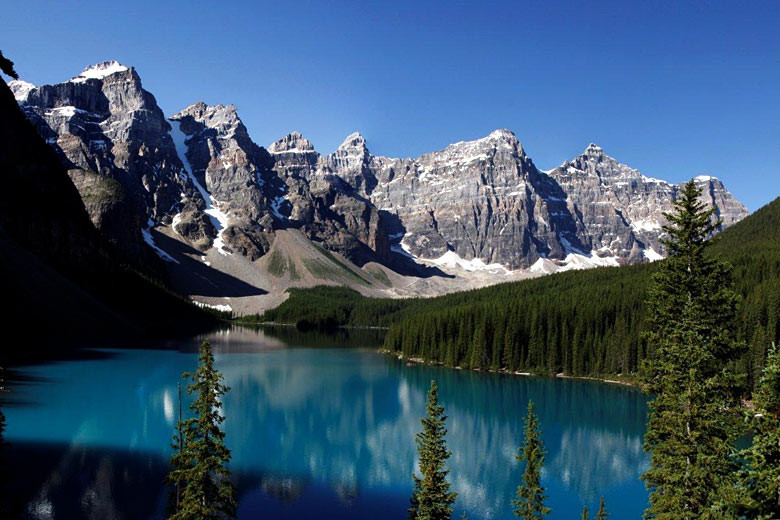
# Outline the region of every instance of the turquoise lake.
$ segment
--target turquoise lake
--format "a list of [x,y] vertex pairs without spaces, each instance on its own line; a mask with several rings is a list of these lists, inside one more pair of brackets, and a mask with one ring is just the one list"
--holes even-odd
[[[425,410],[425,397],[432,378],[440,385],[440,403],[446,407],[451,487],[458,493],[453,518],[513,518],[511,502],[520,479],[520,466],[514,458],[522,439],[523,418],[529,398],[536,403],[547,453],[543,477],[554,519],[577,519],[584,504],[595,511],[600,496],[604,496],[612,519],[640,518],[649,497],[639,477],[649,462],[641,447],[647,411],[645,396],[635,389],[613,384],[553,378],[499,375],[407,364],[377,351],[377,333],[346,332],[335,338],[287,331],[234,329],[208,335],[216,355],[216,363],[232,390],[224,398],[226,441],[234,456],[230,466],[238,491],[240,518],[405,518],[416,456],[414,438]],[[177,387],[182,372],[196,369],[198,337],[153,349],[91,351],[80,359],[21,367],[2,406],[8,420],[3,465],[11,469],[3,487],[14,515],[29,518],[163,518],[167,492],[163,484],[178,410]]]

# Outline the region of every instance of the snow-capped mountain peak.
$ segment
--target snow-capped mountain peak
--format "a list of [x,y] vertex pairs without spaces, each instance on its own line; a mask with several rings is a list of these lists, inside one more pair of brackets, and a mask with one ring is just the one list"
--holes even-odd
[[273,154],[290,153],[309,153],[316,152],[311,142],[305,138],[298,131],[294,131],[273,143],[269,146],[268,151]]
[[354,132],[346,137],[342,144],[338,148],[338,150],[345,150],[355,148],[366,148],[366,141],[364,137],[359,132]]
[[605,154],[603,148],[594,143],[590,143],[582,155],[596,156],[600,156]]
[[34,84],[21,80],[12,80],[7,83],[13,94],[16,100],[21,103],[26,102],[30,92],[36,88]]
[[103,79],[113,74],[129,70],[129,68],[113,60],[111,61],[104,61],[86,68],[77,76],[71,79],[70,81],[76,83],[81,83],[91,79]]

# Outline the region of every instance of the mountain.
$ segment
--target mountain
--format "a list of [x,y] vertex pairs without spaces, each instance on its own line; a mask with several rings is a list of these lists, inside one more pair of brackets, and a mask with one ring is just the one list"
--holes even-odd
[[[399,300],[368,298],[348,288],[321,287],[292,290],[289,300],[253,319],[265,322],[295,323],[301,328],[330,328],[338,326],[370,327],[389,326],[384,348],[404,355],[461,367],[583,376],[623,374],[631,377],[650,353],[641,333],[645,330],[646,302],[654,273],[658,271],[659,263],[644,263],[622,267],[567,272],[430,298],[410,298]],[[731,265],[735,291],[740,300],[733,326],[734,336],[747,347],[734,369],[745,377],[748,389],[759,379],[770,344],[780,342],[780,202],[779,198],[722,232],[709,250],[709,254]]]
[[[605,154],[601,147],[591,143],[583,154],[548,172],[568,196],[568,204],[575,221],[577,241],[587,250],[629,261],[633,263],[646,259],[652,261],[660,258],[664,248],[659,241],[665,221],[661,213],[672,210],[671,201],[675,199],[681,186],[645,176],[638,171]],[[722,220],[724,229],[748,215],[746,208],[733,198],[717,178],[703,175],[693,178],[702,190],[703,201],[716,207],[716,215]]]
[[142,88],[141,81],[135,70],[115,62],[104,62],[85,69],[77,76],[63,83],[37,87],[12,81],[10,86],[25,113],[41,135],[54,149],[80,193],[94,225],[121,251],[136,264],[149,264],[156,259],[144,245],[144,232],[155,222],[170,223],[173,211],[184,194],[193,199],[201,196],[189,180],[180,174],[182,166],[169,133],[171,128],[153,95]]
[[[550,171],[539,171],[511,130],[497,130],[478,140],[457,143],[417,158],[391,158],[372,154],[360,133],[350,134],[334,152],[322,156],[301,133],[292,132],[265,148],[253,142],[234,105],[194,104],[166,119],[134,69],[115,62],[103,62],[60,84],[37,87],[19,80],[8,83],[26,115],[57,153],[81,195],[93,223],[134,264],[154,273],[162,269],[172,278],[175,289],[211,305],[227,305],[219,299],[249,297],[277,301],[287,287],[337,281],[324,273],[352,273],[346,283],[366,294],[390,296],[431,295],[566,270],[646,262],[664,258],[661,225],[680,187],[646,176],[590,145],[583,154]],[[749,213],[715,177],[698,176],[707,203],[715,206],[725,229]],[[243,288],[225,287],[222,273],[244,282]],[[230,303],[252,311],[265,304]],[[280,271],[271,254],[284,259],[285,270]]]
[[26,357],[50,342],[54,348],[61,349],[72,337],[84,341],[110,341],[113,346],[118,341],[150,334],[173,334],[215,323],[214,319],[155,283],[126,268],[123,255],[99,233],[91,221],[82,197],[63,166],[62,157],[42,139],[19,108],[12,92],[5,84],[0,84],[0,180],[4,188],[0,193],[0,277],[7,305],[2,315],[7,327],[6,341],[0,352],[2,362]]

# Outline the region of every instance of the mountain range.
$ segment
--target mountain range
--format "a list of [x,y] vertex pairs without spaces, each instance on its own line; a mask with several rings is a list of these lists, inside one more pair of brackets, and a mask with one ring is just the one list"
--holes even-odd
[[[19,80],[8,83],[21,109],[66,168],[94,225],[131,266],[167,278],[173,289],[211,307],[243,313],[258,311],[283,301],[287,287],[327,283],[349,285],[370,296],[431,295],[567,270],[648,262],[663,258],[663,213],[670,210],[680,186],[647,176],[607,155],[601,147],[591,143],[582,154],[549,171],[538,170],[513,132],[501,128],[478,140],[461,142],[416,158],[392,158],[372,154],[363,135],[351,133],[334,152],[322,156],[304,136],[295,131],[264,147],[253,142],[234,105],[208,106],[200,101],[167,118],[134,69],[111,60],[89,67],[65,83],[37,86]],[[749,211],[713,176],[696,176],[705,203],[714,206],[724,228],[746,217]]]
[[[32,359],[43,349],[50,349],[57,356],[75,337],[81,346],[107,342],[114,346],[144,338],[190,333],[195,329],[206,329],[217,323],[217,319],[139,273],[115,247],[96,230],[85,207],[85,203],[54,150],[41,138],[20,109],[11,92],[4,83],[0,83],[0,175],[4,188],[0,194],[0,283],[7,302],[2,314],[6,324],[5,346],[0,349],[0,365]],[[152,263],[151,270],[163,267]],[[157,278],[162,280],[164,269]]]

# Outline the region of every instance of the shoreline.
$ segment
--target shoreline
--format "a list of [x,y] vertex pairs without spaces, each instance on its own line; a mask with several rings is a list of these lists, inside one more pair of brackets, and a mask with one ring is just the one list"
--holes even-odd
[[470,369],[458,366],[458,367],[449,366],[441,362],[431,361],[427,361],[421,358],[407,357],[398,352],[386,349],[378,349],[379,353],[395,357],[400,361],[405,361],[417,364],[432,366],[439,366],[450,369],[459,370],[468,370],[493,374],[499,374],[529,377],[541,377],[565,379],[585,380],[619,385],[634,388],[641,391],[641,387],[635,379],[628,380],[610,379],[609,376],[602,377],[586,376],[577,376],[567,375],[560,373],[554,375],[550,374],[516,371],[511,371],[503,369],[496,370],[490,369]]
[[[229,320],[229,323],[240,325],[263,326],[297,327],[297,323],[266,322],[242,321],[239,319]],[[377,326],[347,325],[341,325],[329,330],[321,331],[316,328],[307,330],[312,330],[326,333],[330,330],[337,330],[341,329],[352,330],[389,330],[389,327]]]

